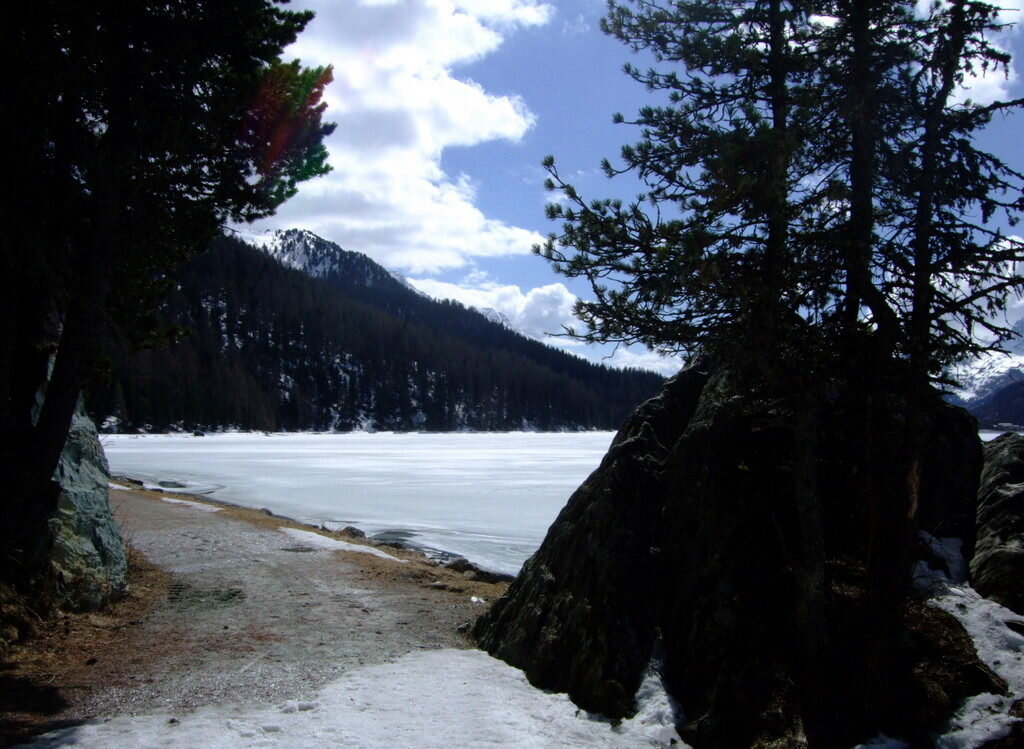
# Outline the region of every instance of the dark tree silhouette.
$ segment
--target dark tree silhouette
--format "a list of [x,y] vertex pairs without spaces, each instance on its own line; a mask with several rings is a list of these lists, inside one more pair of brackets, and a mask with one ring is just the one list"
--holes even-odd
[[11,481],[4,493],[4,557],[8,570],[31,565],[37,549],[46,545],[43,521],[57,496],[51,481],[81,389],[101,359],[96,336],[106,326],[118,322],[135,334],[146,335],[145,314],[167,289],[166,273],[203,249],[223,222],[264,217],[295,192],[297,183],[327,171],[323,138],[334,126],[322,124],[319,97],[332,73],[281,62],[277,57],[311,18],[311,13],[285,11],[275,0],[219,0],[121,3],[110,0],[82,3],[43,0],[26,5],[6,5],[0,13],[0,36],[11,68],[19,71],[6,88],[0,128],[9,156],[0,207],[0,293],[4,306],[0,340],[0,462]]
[[[628,342],[707,355],[771,405],[764,417],[793,437],[785,469],[792,483],[785,497],[798,517],[793,575],[800,594],[803,662],[810,673],[821,667],[829,599],[826,541],[864,570],[873,658],[898,649],[901,613],[908,593],[921,478],[930,429],[941,406],[934,385],[950,362],[997,346],[1010,331],[997,315],[1024,288],[1018,264],[1024,243],[1002,233],[1000,221],[1013,226],[1022,212],[1024,176],[978,146],[977,135],[995,114],[1019,109],[1024,100],[977,103],[957,94],[970,75],[1006,73],[1009,57],[989,40],[1000,28],[998,5],[964,0],[922,6],[917,2],[762,0],[612,0],[602,28],[628,46],[654,56],[654,69],[625,71],[665,101],[642,109],[630,124],[640,127],[640,141],[621,150],[622,167],[603,163],[609,177],[630,171],[647,187],[635,202],[584,199],[547,158],[548,186],[564,199],[547,209],[562,229],[537,250],[561,273],[590,281],[595,300],[578,302],[584,340]],[[837,493],[835,465],[851,466]],[[825,449],[832,454],[833,474],[824,473]]]

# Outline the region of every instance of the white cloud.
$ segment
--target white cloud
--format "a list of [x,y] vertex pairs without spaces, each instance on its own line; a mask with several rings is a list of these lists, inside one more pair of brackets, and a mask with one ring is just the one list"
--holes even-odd
[[1011,90],[1016,87],[1020,77],[1012,66],[1008,71],[1004,72],[1000,70],[980,70],[966,79],[964,84],[954,91],[951,98],[953,104],[962,104],[969,100],[978,105],[986,105],[994,102],[1011,98]]
[[551,336],[562,332],[566,326],[582,330],[582,325],[571,311],[577,298],[560,282],[525,290],[515,285],[495,283],[486,272],[473,271],[456,284],[426,278],[406,280],[419,290],[437,299],[453,299],[467,306],[483,310],[494,310],[502,314],[519,330],[550,345],[570,351],[575,354],[586,354],[587,359],[616,368],[636,368],[649,370],[668,376],[676,373],[683,364],[678,357],[661,356],[640,346],[594,347],[564,336]]
[[620,347],[607,358],[602,361],[609,366],[623,368],[634,368],[654,371],[666,376],[674,375],[681,369],[684,363],[679,357],[662,355],[637,346]]
[[[978,105],[986,105],[996,101],[1011,98],[1011,90],[1016,87],[1019,81],[1019,76],[1012,64],[1007,73],[1000,70],[977,70],[966,78],[964,84],[956,89],[951,96],[951,104],[961,104],[969,100]],[[1007,26],[1003,30],[989,36],[989,40],[997,49],[1005,50],[1011,42],[1007,37],[1019,34],[1024,16],[1024,0],[1003,0],[998,4],[997,23]],[[936,0],[918,0],[916,6],[917,15],[927,16]],[[940,7],[948,5],[943,0],[939,0]]]
[[291,7],[312,9],[318,14],[288,53],[311,65],[333,64],[335,80],[327,89],[327,119],[339,124],[327,143],[333,173],[303,185],[300,194],[284,205],[275,217],[258,224],[256,229],[305,227],[352,250],[364,252],[386,265],[414,273],[427,273],[467,265],[473,257],[526,253],[541,237],[535,232],[487,218],[474,204],[474,187],[465,175],[445,175],[439,163],[445,147],[470,146],[496,139],[519,141],[534,124],[534,117],[520,97],[491,95],[473,81],[458,78],[453,69],[493,52],[516,28],[547,23],[553,14],[552,7],[538,0],[300,0]]
[[566,36],[576,36],[586,34],[591,32],[591,26],[583,14],[579,14],[573,19],[563,22],[562,34]]
[[453,299],[467,306],[483,310],[492,309],[502,314],[516,327],[532,337],[550,342],[550,335],[562,333],[564,326],[579,326],[579,321],[572,315],[572,308],[577,298],[561,283],[554,283],[523,291],[519,286],[495,283],[484,273],[476,271],[465,278],[458,284],[428,279],[407,279],[415,288],[437,299]]

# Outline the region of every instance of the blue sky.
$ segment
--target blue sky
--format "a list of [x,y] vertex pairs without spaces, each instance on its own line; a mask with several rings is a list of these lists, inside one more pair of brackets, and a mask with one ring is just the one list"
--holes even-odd
[[[333,64],[336,78],[327,91],[328,117],[339,125],[328,143],[334,172],[309,184],[274,217],[255,225],[256,230],[303,227],[353,250],[366,253],[431,295],[453,297],[468,305],[496,308],[527,333],[540,337],[570,323],[574,296],[588,294],[584,284],[555,275],[543,260],[530,254],[530,247],[555,227],[545,220],[542,157],[555,154],[561,171],[588,197],[630,196],[637,188],[620,180],[610,183],[597,169],[602,157],[615,157],[621,145],[636,139],[635,129],[610,122],[615,111],[629,116],[652,98],[620,70],[633,56],[623,45],[601,34],[597,24],[605,8],[604,0],[294,0],[291,7],[313,9],[318,15],[289,52],[307,64]],[[996,122],[984,141],[990,148],[1024,168],[1023,117]],[[614,352],[612,364],[644,366],[669,373],[679,365],[636,347]],[[1024,87],[1013,75],[1009,81],[994,77],[977,84],[974,99],[1000,94],[1024,97]],[[562,338],[548,341],[600,361],[613,353],[606,347],[584,347]],[[1001,41],[1024,60],[1024,34],[1012,32]],[[1022,0],[1000,3],[1020,7]]]

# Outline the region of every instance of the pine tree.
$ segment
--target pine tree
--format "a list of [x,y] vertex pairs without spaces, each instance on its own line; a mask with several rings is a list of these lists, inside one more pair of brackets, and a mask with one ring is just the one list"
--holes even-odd
[[608,176],[633,171],[649,188],[637,201],[626,205],[617,200],[585,202],[572,187],[561,180],[550,157],[545,163],[551,174],[548,187],[564,191],[569,203],[548,206],[549,218],[563,221],[563,234],[551,237],[540,251],[563,274],[590,279],[597,301],[579,303],[576,311],[587,326],[584,339],[633,343],[690,352],[714,347],[722,357],[753,349],[751,342],[764,337],[764,349],[773,348],[798,311],[817,310],[822,303],[816,269],[798,261],[792,250],[813,227],[805,226],[815,206],[826,200],[820,191],[800,187],[821,167],[806,133],[817,124],[808,28],[801,14],[779,0],[757,3],[728,0],[716,2],[634,3],[635,8],[613,3],[603,29],[636,50],[645,50],[670,69],[641,71],[628,65],[625,72],[652,91],[665,93],[668,104],[645,107],[631,123],[642,128],[642,141],[622,149],[623,168],[603,162]]
[[562,222],[562,231],[537,250],[561,273],[590,280],[596,299],[578,303],[586,340],[647,344],[651,347],[759,357],[815,325],[814,344],[825,349],[847,346],[859,330],[885,358],[914,362],[918,376],[935,378],[952,359],[990,347],[992,340],[975,336],[980,328],[998,336],[1009,332],[992,316],[1022,284],[1014,262],[1023,247],[992,223],[999,213],[1012,225],[1021,211],[1021,175],[975,144],[976,133],[996,114],[1020,108],[1021,100],[983,104],[959,101],[954,93],[972,72],[1005,72],[1010,57],[988,40],[1000,27],[996,5],[976,2],[938,3],[923,13],[915,3],[746,1],[678,2],[635,0],[627,4],[612,2],[603,29],[635,50],[648,52],[660,66],[643,72],[627,64],[626,73],[668,102],[645,107],[629,123],[641,128],[642,140],[621,150],[622,167],[603,162],[608,176],[630,171],[648,187],[637,201],[587,200],[561,179],[550,156],[548,188],[563,193],[565,200],[547,207],[550,219]]
[[[146,315],[168,288],[168,272],[203,249],[216,230],[228,220],[249,220],[272,213],[300,182],[327,171],[322,139],[333,127],[321,122],[320,95],[331,71],[282,63],[277,57],[311,18],[311,13],[284,11],[275,0],[218,0],[122,3],[106,0],[84,3],[43,0],[27,5],[6,5],[0,14],[0,37],[15,75],[5,93],[0,133],[11,152],[0,202],[0,247],[4,328],[0,329],[0,463],[13,481],[4,496],[5,530],[3,541],[12,565],[26,564],[29,546],[37,545],[42,519],[55,503],[53,475],[81,389],[102,360],[96,337],[105,327],[120,322],[129,335],[154,336]],[[32,412],[45,383],[45,397],[36,417]]]
[[[811,692],[826,684],[834,616],[827,555],[839,556],[864,579],[864,614],[858,630],[869,661],[850,683],[884,683],[885,653],[901,653],[922,467],[927,458],[927,429],[941,405],[934,386],[945,366],[959,357],[995,347],[1006,329],[995,316],[1024,285],[1018,266],[1024,244],[1001,233],[997,219],[1015,224],[1023,208],[1024,177],[977,145],[976,134],[995,114],[1019,109],[1024,100],[983,104],[960,100],[956,91],[973,73],[1006,71],[1010,59],[989,40],[999,26],[997,5],[963,0],[920,7],[917,2],[760,0],[612,0],[603,29],[627,45],[654,57],[655,67],[644,72],[627,65],[626,73],[668,102],[642,108],[635,119],[615,118],[640,128],[640,141],[621,150],[622,167],[603,163],[609,177],[629,171],[647,189],[636,201],[586,200],[547,159],[548,186],[563,198],[547,210],[562,228],[537,250],[562,274],[589,280],[595,298],[577,304],[584,341],[635,343],[704,355],[731,372],[765,409],[757,414],[793,441],[777,474],[789,477],[783,504],[799,530],[784,545],[798,596],[800,661]],[[806,729],[827,738],[829,728],[822,723]],[[807,700],[828,705],[829,697],[812,693]]]

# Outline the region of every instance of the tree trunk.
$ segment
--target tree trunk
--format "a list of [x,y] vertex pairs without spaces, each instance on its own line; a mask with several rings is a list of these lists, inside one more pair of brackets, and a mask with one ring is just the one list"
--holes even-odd
[[[22,586],[35,586],[49,550],[48,518],[56,509],[60,488],[53,480],[80,396],[89,359],[94,351],[97,330],[103,318],[112,261],[110,246],[117,242],[116,225],[117,208],[116,191],[109,190],[91,235],[83,242],[75,264],[76,282],[65,312],[49,380],[45,385],[43,401],[34,424],[28,427],[10,452],[10,490],[6,493],[4,511],[8,518],[3,540],[7,555],[5,571],[11,581]],[[36,298],[37,309],[32,310],[27,330],[38,335],[27,340],[30,345],[44,339],[45,315]],[[35,384],[29,376],[21,385],[23,390]],[[41,355],[45,363],[45,352],[28,351],[25,356]]]
[[942,129],[946,103],[956,84],[956,76],[966,39],[966,20],[963,0],[957,0],[951,7],[951,22],[945,44],[940,46],[935,61],[939,67],[940,85],[928,107],[924,121],[914,222],[913,254],[912,305],[910,328],[910,346],[912,369],[916,375],[928,377],[930,365],[932,309],[935,293],[932,283],[934,268],[934,258],[931,245],[934,227],[934,212],[935,183],[939,146],[943,136]]

